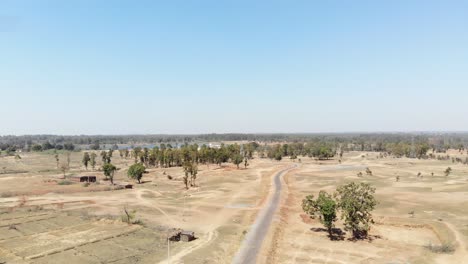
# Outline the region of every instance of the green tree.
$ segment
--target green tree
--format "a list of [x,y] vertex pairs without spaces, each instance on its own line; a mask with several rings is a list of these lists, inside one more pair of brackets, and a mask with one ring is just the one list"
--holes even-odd
[[280,152],[278,152],[274,154],[274,158],[275,160],[280,161],[282,160],[282,156]]
[[374,223],[371,212],[377,204],[375,197],[374,199],[375,188],[367,183],[357,183],[353,182],[339,187],[336,194],[338,205],[342,212],[341,217],[345,223],[345,230],[352,232],[354,238],[366,238],[369,230],[372,223]]
[[247,155],[244,159],[244,166],[246,169],[248,165],[249,167],[248,159]]
[[136,163],[129,167],[127,174],[129,178],[135,179],[139,182],[137,183],[141,183],[141,178],[143,177],[143,173],[144,175],[146,169],[144,165],[140,163]]
[[65,179],[66,176],[66,172],[69,171],[70,167],[69,168],[68,164],[65,163],[60,166],[60,169],[63,173]]
[[117,169],[113,164],[109,163],[105,163],[102,167],[102,169],[106,178],[110,179],[112,185],[114,183],[113,180],[114,174]]
[[313,195],[308,195],[302,202],[302,207],[305,213],[309,214],[313,218],[318,215],[320,222],[326,227],[329,234],[330,238],[332,238],[332,232],[334,224],[337,219],[336,214],[337,216],[337,204],[333,197],[329,194],[324,191],[320,191],[318,198],[315,201]]
[[92,152],[90,156],[90,164],[93,170],[95,170],[96,162],[96,157],[97,157],[96,153]]
[[133,147],[132,154],[134,158],[135,163],[137,163],[140,156],[141,151],[141,147],[135,147],[134,149]]
[[68,151],[66,154],[67,158],[67,163],[68,167],[70,167],[71,157],[71,152]]
[[88,165],[90,161],[90,156],[88,152],[84,152],[82,162],[86,169],[86,170],[88,169]]
[[57,169],[59,168],[59,163],[60,159],[59,161],[59,155],[58,154],[55,154],[54,158],[55,157]]
[[236,168],[239,169],[239,164],[243,162],[243,158],[242,155],[241,155],[237,153],[233,155],[231,159],[233,164],[234,164],[238,167]]
[[193,164],[192,162],[191,177],[191,183],[190,181],[191,186],[195,186],[195,182],[197,177],[198,171],[198,165],[194,162]]
[[445,175],[445,176],[449,176],[452,171],[452,169],[453,168],[449,167],[444,171]]
[[36,144],[32,146],[31,149],[31,150],[35,152],[39,152],[42,151],[42,146],[38,144]]
[[196,163],[187,160],[187,161],[184,162],[183,167],[184,171],[184,175],[183,179],[186,189],[188,189],[189,177],[190,175],[190,186],[195,186],[195,183],[196,177],[198,173],[198,167]]
[[109,152],[103,150],[102,152],[101,150],[100,156],[101,154],[102,162],[105,163],[111,163],[111,155],[112,157],[111,153],[107,153]]

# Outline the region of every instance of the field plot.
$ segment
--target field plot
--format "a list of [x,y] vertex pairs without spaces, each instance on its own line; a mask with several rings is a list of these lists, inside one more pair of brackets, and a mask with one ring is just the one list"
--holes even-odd
[[[288,189],[280,215],[270,250],[264,254],[269,263],[462,263],[468,258],[467,247],[468,191],[468,169],[466,165],[454,165],[449,161],[424,160],[401,158],[378,158],[375,153],[362,153],[352,152],[345,155],[341,164],[336,161],[327,161],[321,162],[307,161],[303,163],[301,168],[289,174],[285,179]],[[379,202],[374,213],[375,224],[371,229],[369,240],[352,241],[349,233],[344,230],[342,222],[338,221],[335,230],[336,238],[332,241],[318,219],[312,219],[302,211],[301,204],[303,198],[309,194],[317,195],[321,189],[332,193],[337,186],[353,181],[367,182],[376,187],[376,197]],[[372,175],[357,175],[368,167],[373,171]],[[443,173],[448,166],[452,166],[454,173],[448,176]],[[435,252],[445,245],[448,252]]]
[[[80,162],[83,152],[72,152],[70,169],[65,176],[59,171],[53,153],[26,153],[20,161],[7,156],[0,159],[0,263],[167,263],[167,235],[170,228],[178,228],[195,232],[196,239],[190,242],[170,242],[171,263],[207,264],[230,263],[250,229],[259,211],[266,203],[273,189],[272,178],[277,172],[292,165],[298,166],[282,178],[280,209],[274,216],[256,263],[462,263],[467,256],[468,221],[468,165],[453,164],[450,160],[433,160],[381,157],[375,152],[347,152],[340,162],[336,159],[322,161],[302,156],[300,162],[286,158],[280,161],[256,157],[246,169],[227,163],[220,165],[199,165],[196,185],[186,190],[183,180],[184,172],[181,167],[161,168],[149,167],[140,185],[127,178],[126,172],[133,159],[114,157],[112,162],[119,168],[114,177],[115,186],[105,179],[102,171],[82,168]],[[376,188],[377,207],[373,213],[375,222],[367,240],[351,241],[349,232],[344,230],[342,222],[338,221],[335,228],[336,239],[331,241],[322,225],[317,219],[312,219],[302,211],[301,202],[306,195],[316,194],[321,190],[333,192],[337,186],[354,181],[369,183]],[[134,212],[138,224],[129,225],[121,220],[125,208]],[[73,176],[92,175],[97,177],[97,183],[88,184],[72,181]],[[133,183],[133,189],[117,189],[115,185]],[[449,166],[454,170],[446,177],[444,170]],[[447,252],[440,253],[441,246],[447,246]],[[372,176],[365,173],[367,167],[372,171]],[[59,159],[67,159],[61,153]]]
[[35,263],[90,263],[100,263],[104,262],[115,263],[128,263],[130,259],[143,259],[146,255],[151,254],[153,258],[163,252],[166,246],[163,232],[155,232],[150,229],[135,225],[128,225],[117,220],[98,219],[62,213],[44,210],[33,212],[20,211],[1,214],[0,219],[1,223],[0,232],[0,258],[2,262]]
[[[171,242],[171,263],[230,263],[257,212],[262,205],[270,187],[270,177],[276,171],[288,165],[288,162],[279,162],[258,158],[250,161],[248,169],[237,169],[233,164],[213,165],[200,165],[196,186],[186,190],[182,181],[183,169],[179,167],[165,168],[149,168],[140,185],[127,178],[126,169],[135,161],[115,156],[112,162],[119,168],[114,177],[116,184],[133,183],[133,189],[116,189],[105,180],[102,171],[84,168],[80,163],[83,152],[71,152],[71,170],[66,173],[66,177],[59,171],[53,154],[43,153],[25,153],[20,161],[9,157],[1,157],[0,162],[1,172],[0,181],[0,262],[15,263],[106,263],[167,263],[167,230],[173,228],[194,231],[197,239],[190,242]],[[124,207],[134,212],[141,225],[129,225],[121,221]],[[96,175],[99,181],[88,185],[70,180],[76,175]],[[66,155],[61,153],[58,158],[66,161]],[[98,161],[97,167],[103,165]]]

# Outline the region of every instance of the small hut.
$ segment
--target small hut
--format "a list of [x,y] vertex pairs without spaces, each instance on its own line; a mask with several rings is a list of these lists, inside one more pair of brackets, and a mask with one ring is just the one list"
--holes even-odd
[[180,241],[180,237],[181,231],[182,230],[174,228],[169,230],[168,231],[167,239],[170,241]]
[[73,180],[81,182],[88,182],[88,183],[92,182],[96,182],[96,176],[76,176],[78,177],[74,177]]
[[168,234],[167,239],[170,241],[180,241],[189,242],[195,239],[195,237],[194,232],[190,231],[185,231],[181,229],[175,228],[168,230]]
[[190,231],[182,231],[180,234],[180,240],[185,242],[189,242],[195,239],[195,237],[194,232]]

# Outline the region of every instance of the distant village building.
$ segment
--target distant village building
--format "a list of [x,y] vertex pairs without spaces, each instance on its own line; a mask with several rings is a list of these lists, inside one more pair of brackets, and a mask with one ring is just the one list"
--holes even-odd
[[210,143],[207,145],[211,148],[213,148],[217,149],[221,148],[221,144],[214,143]]

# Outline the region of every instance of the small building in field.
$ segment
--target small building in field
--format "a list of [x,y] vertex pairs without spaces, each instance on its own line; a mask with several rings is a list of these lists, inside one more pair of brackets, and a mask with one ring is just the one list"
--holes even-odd
[[173,241],[178,241],[189,242],[195,239],[195,235],[194,232],[190,231],[184,231],[180,229],[170,229],[168,235],[168,240]]
[[190,231],[182,231],[180,234],[180,240],[185,242],[189,242],[195,239],[195,237],[194,232]]
[[96,176],[79,176],[75,177],[76,180],[80,182],[86,182],[90,183],[92,182],[96,182],[97,179]]

